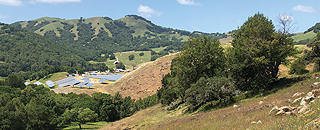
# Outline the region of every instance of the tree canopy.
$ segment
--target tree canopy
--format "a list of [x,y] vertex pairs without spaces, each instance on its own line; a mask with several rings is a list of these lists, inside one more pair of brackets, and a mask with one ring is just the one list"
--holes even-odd
[[181,53],[178,54],[178,57],[174,58],[170,69],[171,73],[165,76],[162,81],[163,86],[159,91],[158,89],[158,94],[159,98],[163,104],[170,104],[170,102],[179,97],[185,101],[186,98],[188,98],[186,92],[190,89],[191,85],[196,83],[201,77],[206,78],[217,76],[223,76],[226,68],[226,63],[225,65],[226,58],[222,48],[219,41],[215,39],[210,39],[206,37],[200,38],[195,38],[191,37],[185,42],[186,46],[183,47]]
[[229,63],[230,67],[230,73],[232,78],[236,80],[236,86],[241,90],[257,90],[265,88],[271,83],[276,80],[278,75],[279,69],[279,65],[285,62],[288,56],[292,56],[298,53],[295,49],[293,43],[293,39],[289,38],[287,32],[275,31],[274,26],[271,20],[270,20],[262,14],[258,13],[248,19],[233,35],[232,45],[233,47],[229,49],[228,58]]

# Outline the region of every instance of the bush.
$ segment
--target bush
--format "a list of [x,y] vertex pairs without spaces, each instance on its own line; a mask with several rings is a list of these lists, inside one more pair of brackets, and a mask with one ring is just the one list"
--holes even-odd
[[306,71],[306,67],[305,65],[301,59],[298,59],[294,61],[291,65],[290,69],[288,73],[291,74],[295,74],[300,75],[306,73],[307,69]]
[[140,55],[138,56],[143,56],[145,54],[142,52],[138,54]]
[[135,56],[132,54],[128,56],[128,57],[130,61],[134,59]]
[[153,55],[150,60],[150,61],[154,61],[159,57],[157,55]]

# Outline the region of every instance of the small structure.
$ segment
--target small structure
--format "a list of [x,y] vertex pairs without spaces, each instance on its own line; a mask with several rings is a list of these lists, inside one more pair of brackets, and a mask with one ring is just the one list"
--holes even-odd
[[95,84],[91,83],[87,83],[89,84],[85,85],[85,87],[89,87],[89,88]]
[[124,72],[124,70],[122,69],[117,69],[113,72],[117,73]]
[[34,82],[36,83],[32,83],[38,85],[42,85],[42,83],[38,81]]
[[130,72],[130,70],[127,70],[127,72]]
[[28,85],[30,84],[30,82],[26,82],[23,84]]
[[81,82],[77,79],[73,77],[69,77],[55,82],[59,87],[62,87],[74,85],[79,83]]
[[115,61],[114,64],[118,64],[119,62],[120,61]]
[[51,87],[55,86],[54,82],[50,81],[52,80],[47,80],[49,81],[46,81],[47,86],[51,88]]
[[85,80],[85,81],[76,85],[77,86],[81,87],[86,84],[90,82],[92,80]]

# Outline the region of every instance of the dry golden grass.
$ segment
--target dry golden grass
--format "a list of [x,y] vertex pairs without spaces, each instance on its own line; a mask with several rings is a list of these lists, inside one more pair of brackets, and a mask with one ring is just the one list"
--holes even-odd
[[170,72],[170,67],[172,59],[175,57],[175,54],[171,54],[173,55],[168,55],[157,59],[156,61],[152,62],[147,62],[139,65],[137,69],[131,72],[126,74],[113,84],[108,85],[102,88],[107,92],[112,94],[118,92],[124,97],[127,96],[131,96],[131,98],[135,99],[144,98],[151,95],[155,94],[158,88],[162,86],[161,81],[163,76]]

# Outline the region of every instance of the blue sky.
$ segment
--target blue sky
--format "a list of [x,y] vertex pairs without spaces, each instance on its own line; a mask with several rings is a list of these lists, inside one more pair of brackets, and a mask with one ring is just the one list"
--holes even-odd
[[107,16],[113,19],[118,19],[130,14],[140,15],[156,24],[161,26],[190,31],[200,31],[209,33],[218,32],[227,32],[240,26],[246,21],[248,17],[252,16],[256,13],[260,12],[272,20],[275,25],[278,25],[277,21],[277,17],[282,14],[290,15],[295,23],[295,29],[291,32],[302,32],[320,21],[320,0],[236,0],[220,1],[214,0],[0,0],[0,22],[5,23],[12,23],[18,21],[24,21],[31,20],[43,17],[55,17],[69,19],[77,19],[81,17],[86,18],[101,16]]

